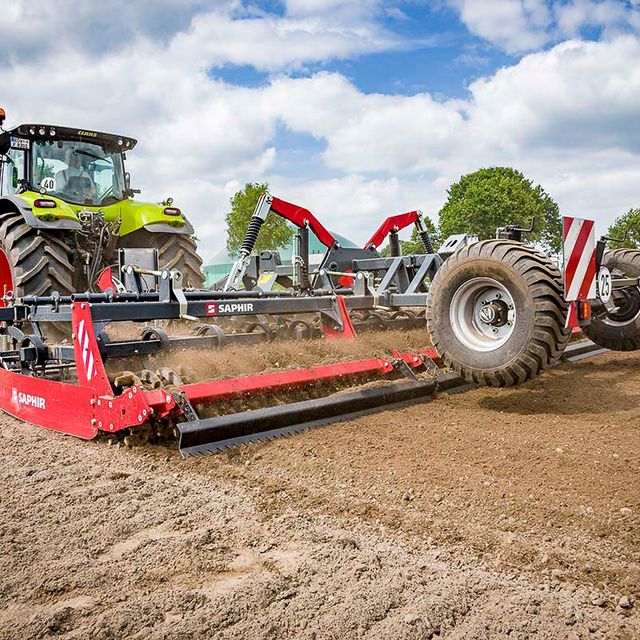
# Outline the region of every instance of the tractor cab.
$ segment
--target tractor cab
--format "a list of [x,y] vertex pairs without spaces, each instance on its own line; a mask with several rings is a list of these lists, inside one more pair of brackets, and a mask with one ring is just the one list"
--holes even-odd
[[144,202],[132,197],[140,191],[131,189],[129,175],[125,171],[125,153],[137,146],[134,138],[90,130],[41,124],[24,124],[4,130],[5,111],[0,108],[0,307],[3,292],[11,292],[15,298],[51,291],[64,292],[95,290],[98,286],[97,275],[103,268],[116,262],[115,252],[120,249],[151,249],[157,251],[159,265],[182,271],[185,282],[195,287],[202,286],[201,259],[197,253],[193,226],[169,196],[157,202]]
[[0,187],[0,195],[11,195],[31,191],[57,198],[69,204],[88,207],[101,207],[118,203],[133,194],[124,167],[125,151],[133,148],[137,141],[131,138],[98,132],[46,125],[26,124],[0,134],[0,154],[4,154]]

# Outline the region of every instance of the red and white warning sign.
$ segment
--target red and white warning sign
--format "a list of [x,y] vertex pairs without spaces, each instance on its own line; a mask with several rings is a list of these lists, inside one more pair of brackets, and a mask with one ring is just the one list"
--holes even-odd
[[570,302],[596,299],[596,256],[595,223],[591,220],[568,217],[563,217],[563,234],[565,299]]

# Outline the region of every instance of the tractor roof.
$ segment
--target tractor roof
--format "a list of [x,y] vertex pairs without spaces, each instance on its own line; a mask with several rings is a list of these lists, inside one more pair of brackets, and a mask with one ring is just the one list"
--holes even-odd
[[124,151],[132,149],[136,144],[138,140],[125,136],[88,130],[41,124],[22,124],[6,132],[11,135],[29,139],[33,141],[44,140],[55,140],[91,142],[116,150],[120,149]]

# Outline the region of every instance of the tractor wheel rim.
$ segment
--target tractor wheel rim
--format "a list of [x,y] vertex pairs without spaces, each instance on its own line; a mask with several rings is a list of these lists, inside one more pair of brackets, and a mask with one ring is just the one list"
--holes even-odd
[[455,292],[452,298],[449,313],[451,327],[457,339],[468,348],[480,352],[488,352],[496,350],[507,342],[513,333],[516,320],[516,311],[512,295],[504,285],[492,278],[486,277],[477,277],[464,282]]
[[4,249],[0,248],[0,307],[4,307],[7,303],[2,300],[1,298],[6,295],[13,295],[14,289],[13,275],[8,257]]
[[629,296],[623,301],[619,311],[614,314],[607,314],[602,319],[602,323],[615,327],[623,327],[629,325],[634,325],[640,316],[640,292],[636,289],[631,292]]

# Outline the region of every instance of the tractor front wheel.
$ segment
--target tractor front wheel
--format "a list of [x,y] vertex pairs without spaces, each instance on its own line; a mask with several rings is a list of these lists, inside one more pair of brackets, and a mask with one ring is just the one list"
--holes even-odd
[[490,386],[509,386],[526,381],[552,365],[559,359],[571,335],[564,328],[568,305],[564,300],[561,273],[547,256],[524,244],[500,240],[488,240],[466,246],[448,258],[438,271],[431,285],[427,302],[427,324],[433,345],[446,364],[469,382]]
[[204,276],[202,270],[202,259],[197,252],[196,244],[192,237],[186,234],[151,232],[141,229],[121,238],[119,246],[130,248],[157,248],[160,268],[176,269],[182,272],[185,286],[201,289],[204,285]]
[[[617,312],[611,313],[595,314],[591,321],[590,325],[585,327],[585,333],[593,342],[602,347],[617,351],[629,351],[640,350],[640,289],[636,287],[627,287],[623,289],[614,290],[613,301],[617,308]],[[640,276],[640,251],[631,249],[619,249],[606,252],[603,259],[603,263],[615,276],[635,278]]]
[[26,296],[46,296],[56,291],[63,295],[68,295],[74,291],[74,268],[70,261],[72,249],[63,233],[55,233],[37,230],[27,225],[19,213],[9,212],[0,216],[0,296],[13,292],[14,299]]

